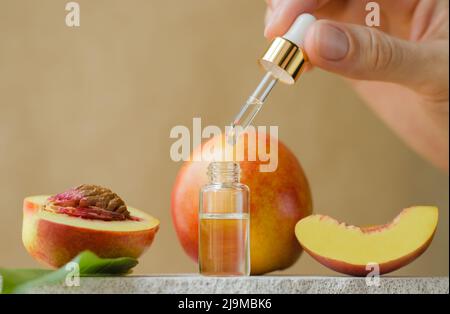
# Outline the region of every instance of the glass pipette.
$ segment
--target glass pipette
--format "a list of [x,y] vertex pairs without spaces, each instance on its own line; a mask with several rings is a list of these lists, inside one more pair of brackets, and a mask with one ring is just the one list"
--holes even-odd
[[250,125],[257,114],[261,109],[267,97],[271,91],[278,81],[278,79],[272,76],[271,72],[267,72],[255,90],[247,100],[241,110],[235,118],[231,126],[231,129],[227,136],[227,140],[229,144],[235,144],[241,132],[245,131],[246,128]]
[[291,85],[297,80],[304,68],[307,58],[303,50],[303,45],[307,30],[315,21],[315,17],[309,14],[301,14],[294,22],[286,34],[281,37],[277,37],[271,44],[269,48],[259,62],[267,72],[255,90],[248,99],[235,118],[227,135],[227,142],[232,145],[236,144],[237,140],[242,132],[251,124],[257,114],[261,109],[266,99],[278,81]]

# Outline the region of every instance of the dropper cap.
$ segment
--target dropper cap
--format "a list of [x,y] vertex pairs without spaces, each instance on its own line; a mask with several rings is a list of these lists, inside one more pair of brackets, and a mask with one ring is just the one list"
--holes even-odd
[[289,84],[294,84],[304,69],[305,64],[307,61],[307,56],[303,50],[304,41],[308,28],[317,20],[312,14],[300,14],[289,29],[282,37],[275,38],[263,56],[259,61],[263,68],[273,76],[284,83]]

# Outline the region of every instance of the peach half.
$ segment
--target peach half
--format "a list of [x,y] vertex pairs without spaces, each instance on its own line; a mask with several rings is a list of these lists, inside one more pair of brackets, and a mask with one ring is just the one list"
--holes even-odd
[[364,228],[349,226],[330,217],[322,215],[311,215],[301,220],[296,224],[295,231],[296,236],[304,250],[320,263],[327,267],[338,272],[355,276],[365,276],[374,270],[374,266],[379,268],[379,274],[389,273],[411,262],[423,253],[432,241],[438,222],[438,208],[429,206],[418,206],[405,209],[389,224]]
[[135,208],[126,207],[134,219],[122,221],[109,221],[86,219],[48,211],[43,208],[50,196],[33,196],[25,198],[23,206],[23,219],[22,240],[27,251],[37,260],[52,267],[59,267],[67,263],[79,253],[85,250],[89,250],[101,257],[107,258],[122,257],[139,257],[151,244],[159,227],[159,221],[147,214]]

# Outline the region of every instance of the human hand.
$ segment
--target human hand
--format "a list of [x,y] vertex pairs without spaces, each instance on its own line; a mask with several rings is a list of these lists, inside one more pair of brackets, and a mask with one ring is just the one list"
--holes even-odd
[[355,88],[380,117],[419,153],[427,158],[439,167],[448,171],[449,131],[448,69],[449,63],[448,0],[381,0],[377,1],[381,9],[381,24],[379,28],[365,26],[366,6],[367,1],[357,0],[268,0],[265,35],[269,38],[283,35],[298,15],[305,12],[311,13],[322,20],[315,23],[309,30],[305,40],[305,50],[312,64],[325,70],[339,74],[349,78]]

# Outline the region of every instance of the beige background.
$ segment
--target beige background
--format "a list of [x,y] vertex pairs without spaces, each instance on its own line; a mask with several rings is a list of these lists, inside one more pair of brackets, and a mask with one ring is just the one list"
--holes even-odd
[[[65,26],[65,1],[0,0],[0,265],[6,267],[33,267],[37,266],[21,245],[21,202],[26,195],[53,193],[81,183],[96,183],[110,187],[130,203],[149,212],[161,220],[161,228],[152,247],[143,257],[136,271],[145,273],[194,272],[197,266],[186,257],[177,241],[170,217],[170,191],[180,164],[171,161],[169,131],[175,125],[192,125],[192,117],[201,117],[204,124],[226,125],[262,75],[255,61],[266,45],[263,32],[264,1],[206,0],[173,0],[145,1],[81,0],[81,29],[71,29]],[[440,225],[431,248],[419,259],[394,275],[448,275],[449,256],[448,209],[448,178],[412,152],[376,118],[342,79],[317,70],[307,74],[295,87],[279,86],[256,121],[260,125],[280,125],[280,137],[299,158],[310,180],[317,212],[329,214],[353,224],[383,223],[394,217],[400,209],[415,204],[437,204],[440,208]],[[333,274],[305,254],[287,273],[302,274]]]

